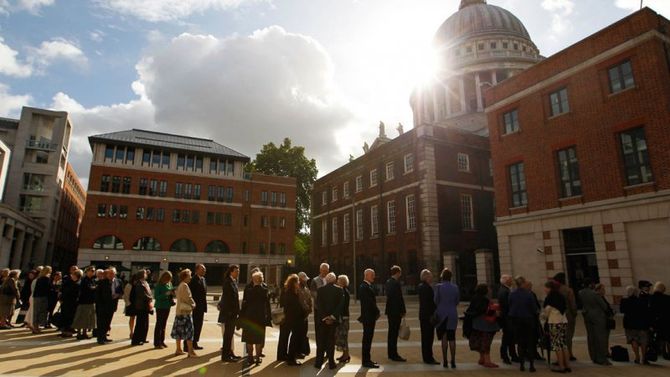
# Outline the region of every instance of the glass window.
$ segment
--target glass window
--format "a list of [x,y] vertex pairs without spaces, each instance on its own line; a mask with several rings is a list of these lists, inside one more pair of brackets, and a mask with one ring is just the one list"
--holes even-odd
[[217,160],[213,158],[211,158],[210,161],[210,174],[216,174],[217,170]]
[[191,171],[195,170],[194,169],[195,161],[195,156],[191,155],[187,155],[186,158],[186,170]]
[[406,229],[410,231],[416,230],[416,210],[415,199],[414,195],[408,195],[405,199],[406,221]]
[[549,98],[550,100],[551,112],[551,116],[556,116],[570,111],[569,105],[568,98],[567,88],[563,88],[559,90],[550,94]]
[[127,218],[128,214],[128,206],[124,205],[121,205],[119,208],[119,218],[123,219]]
[[98,204],[97,218],[98,217],[106,217],[106,204]]
[[197,156],[196,159],[195,166],[195,170],[199,172],[203,172],[203,166],[204,160],[202,156]]
[[369,174],[370,176],[370,187],[374,187],[377,185],[378,179],[377,175],[377,171],[376,169],[372,169]]
[[185,170],[185,155],[183,154],[178,154],[177,163],[177,169],[180,170]]
[[145,166],[149,166],[151,161],[151,151],[149,150],[144,149],[143,152],[142,161],[142,165]]
[[146,220],[150,220],[150,221],[154,220],[154,208],[152,207],[148,207],[146,210]]
[[357,210],[356,211],[356,239],[358,240],[362,240],[364,235],[364,226],[363,213],[363,209],[359,209]]
[[578,162],[576,150],[574,146],[569,148],[557,151],[559,174],[561,182],[561,193],[562,197],[569,197],[581,195],[582,193]]
[[127,194],[131,193],[130,192],[131,186],[131,177],[123,177],[123,182],[122,193]]
[[154,167],[160,167],[161,161],[161,153],[160,151],[154,150],[152,153],[152,161],[151,166]]
[[345,199],[349,198],[350,194],[349,187],[349,183],[348,181],[343,183],[343,198]]
[[363,181],[362,176],[357,176],[355,180],[355,190],[357,193],[363,190]]
[[263,205],[267,205],[268,203],[268,192],[266,191],[262,191],[261,194],[261,204]]
[[208,187],[208,201],[216,201],[216,186],[210,185]]
[[49,153],[45,151],[36,151],[36,153],[35,162],[39,164],[48,164],[49,157]]
[[139,195],[147,195],[148,187],[148,179],[146,178],[140,178],[139,181],[139,191],[138,189]]
[[118,163],[124,163],[125,159],[125,148],[120,146],[116,148],[115,158],[115,162]]
[[188,183],[187,183],[183,185],[184,190],[183,194],[183,198],[186,199],[191,199],[192,197],[192,184]]
[[111,192],[115,193],[119,193],[120,192],[121,184],[121,177],[119,176],[114,176],[113,175],[112,180]]
[[328,241],[327,239],[328,237],[328,223],[326,219],[324,219],[322,220],[321,229],[321,246],[326,246]]
[[510,111],[503,114],[504,130],[503,134],[510,134],[519,131],[518,109],[515,109]]
[[394,163],[392,162],[387,162],[386,165],[385,169],[386,179],[387,181],[390,180],[394,179]]
[[112,145],[106,145],[104,158],[105,162],[112,162],[114,155],[114,146]]
[[162,163],[161,167],[170,169],[170,153],[165,151],[163,151],[162,156]]
[[193,210],[191,213],[191,223],[194,224],[198,224],[199,222],[199,211],[197,210]]
[[131,147],[128,147],[126,153],[126,163],[129,164],[134,164],[135,154],[135,148]]
[[338,188],[334,187],[332,189],[331,197],[331,201],[334,202],[338,200]]
[[322,205],[327,205],[328,201],[328,195],[327,191],[323,191],[322,194]]
[[462,228],[466,230],[470,230],[474,229],[473,214],[472,195],[460,195],[461,222]]
[[469,155],[464,153],[458,153],[457,158],[457,163],[458,171],[463,172],[470,172]]
[[387,230],[388,234],[394,234],[396,231],[396,220],[395,201],[392,200],[387,202]]
[[197,252],[196,247],[194,242],[188,239],[179,239],[172,244],[170,248],[170,251],[177,252]]
[[145,216],[145,208],[143,207],[138,207],[136,213],[136,219],[139,220],[144,220]]
[[217,201],[220,202],[224,202],[225,198],[225,187],[221,186],[218,186],[217,189]]
[[522,162],[509,166],[510,190],[511,193],[512,207],[519,207],[526,206],[528,201],[527,196],[526,185],[526,181],[524,169],[524,164],[525,163]]
[[409,173],[413,171],[414,169],[414,157],[412,153],[404,155],[404,171],[405,173]]
[[161,180],[160,183],[159,196],[161,197],[165,197],[167,194],[167,189],[168,185],[166,180]]
[[190,221],[190,211],[188,210],[182,210],[181,213],[181,222],[184,223],[189,223]]
[[618,65],[613,67],[608,70],[608,74],[610,87],[610,92],[615,93],[635,86],[635,83],[631,63],[628,59]]
[[227,175],[229,175],[233,176],[234,174],[234,161],[227,161]]
[[162,222],[164,221],[165,213],[164,208],[158,208],[157,211],[156,216],[156,220],[160,222]]
[[157,196],[158,194],[158,180],[154,179],[151,179],[150,181],[149,194],[151,196]]
[[200,200],[201,194],[201,185],[199,184],[194,184],[193,189],[193,199],[196,200]]
[[223,224],[227,226],[231,226],[233,221],[232,220],[232,214],[230,213],[225,213],[223,216]]
[[[343,243],[346,243],[350,241],[351,225],[350,218],[350,214],[346,212],[343,216]],[[283,226],[280,227],[284,228],[285,226],[285,218],[282,218],[283,222]],[[282,222],[279,223],[282,224]]]
[[280,206],[282,207],[286,207],[287,202],[286,199],[286,193],[282,192],[280,194]]
[[108,192],[110,189],[111,180],[111,176],[107,175],[103,175],[101,178],[101,186],[100,191],[103,192]]
[[234,193],[233,187],[227,187],[226,190],[226,201],[229,203],[233,203]]
[[206,217],[206,221],[207,225],[212,225],[214,224],[215,214],[212,212],[207,212]]
[[219,212],[218,211],[215,215],[215,224],[218,225],[222,225],[223,223],[223,213]]
[[93,249],[109,249],[122,250],[124,249],[123,242],[119,239],[112,235],[104,236],[99,238],[95,241],[93,245]]
[[378,206],[376,205],[372,205],[374,206],[371,206],[370,214],[371,228],[371,236],[374,237],[379,235],[379,219]]
[[174,209],[172,219],[173,223],[179,223],[180,221],[181,216],[180,210],[176,209]]
[[653,177],[650,163],[649,156],[644,129],[642,127],[620,133],[620,139],[623,158],[625,176],[627,185],[634,185],[646,183],[653,181]]
[[339,238],[338,229],[338,218],[334,216],[331,220],[331,241],[333,245],[338,243]]
[[218,253],[230,253],[230,249],[226,243],[220,240],[217,240],[209,242],[205,248],[205,252]]
[[132,247],[133,250],[160,251],[161,250],[161,246],[159,241],[152,237],[144,237],[139,239],[138,239]]
[[182,198],[183,194],[183,183],[179,183],[179,182],[175,184],[175,193],[174,197],[180,199],[178,198]]

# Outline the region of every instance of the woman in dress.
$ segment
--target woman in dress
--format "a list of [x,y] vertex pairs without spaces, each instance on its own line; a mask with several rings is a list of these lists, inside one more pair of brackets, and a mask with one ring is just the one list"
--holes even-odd
[[32,320],[27,321],[28,327],[35,335],[41,332],[40,327],[46,327],[48,319],[48,302],[51,289],[51,266],[44,266],[40,272],[38,277],[34,283],[34,286],[32,298],[32,304],[33,308],[32,313]]
[[634,361],[637,364],[650,364],[646,359],[646,355],[649,338],[649,329],[650,325],[649,316],[649,307],[637,297],[637,290],[633,285],[626,287],[626,297],[622,298],[620,304],[620,311],[624,316],[623,321],[623,325],[626,337],[627,343],[631,345],[635,356]]
[[485,368],[497,368],[500,367],[491,361],[490,352],[492,342],[496,332],[499,330],[497,319],[499,308],[496,304],[492,305],[489,298],[490,290],[486,284],[478,284],[475,289],[475,293],[466,312],[466,316],[470,318],[471,322],[471,332],[469,336],[469,346],[471,350],[479,353],[480,357],[478,363]]
[[52,320],[55,308],[58,302],[62,287],[62,275],[60,271],[56,271],[52,273],[51,280],[50,289],[48,297],[48,319],[46,328],[52,328]]
[[30,304],[32,293],[32,283],[37,276],[37,270],[31,270],[25,277],[20,289],[20,297],[21,305],[19,313],[16,319],[16,324],[22,326],[22,327],[26,325],[25,320],[27,316],[28,311],[30,308]]
[[455,357],[456,355],[456,337],[455,333],[458,325],[458,313],[457,309],[460,301],[460,295],[459,288],[451,282],[453,274],[447,267],[441,272],[441,283],[436,286],[434,296],[434,300],[436,307],[437,323],[436,325],[438,338],[441,339],[441,344],[444,368],[448,368],[448,362],[447,355],[450,350],[451,357],[451,368],[456,369]]
[[174,290],[171,282],[172,280],[172,273],[169,271],[164,271],[160,277],[158,283],[154,289],[156,316],[156,322],[154,332],[154,347],[158,349],[167,348],[165,341],[165,335],[167,320],[172,306],[175,305],[174,300]]
[[337,285],[343,289],[344,295],[343,307],[341,312],[341,316],[336,332],[336,338],[335,345],[339,351],[343,352],[338,361],[342,363],[348,363],[351,359],[350,357],[348,343],[348,335],[350,326],[349,319],[350,314],[349,310],[350,300],[350,293],[348,289],[349,283],[348,276],[344,275],[338,276]]
[[305,336],[303,333],[303,324],[304,320],[308,314],[302,306],[300,293],[299,276],[291,273],[285,281],[284,288],[280,296],[280,304],[284,311],[284,319],[281,325],[281,330],[285,339],[291,338],[286,350],[282,349],[278,350],[278,354],[282,356],[287,365],[297,366],[302,364],[296,360],[300,351],[300,347]]
[[73,329],[77,330],[77,340],[90,339],[87,333],[88,330],[92,330],[96,328],[95,311],[95,291],[96,287],[95,280],[95,266],[90,266],[85,269],[84,275],[79,285],[79,292],[78,303],[72,325]]
[[[271,313],[270,304],[267,287],[263,283],[263,272],[257,271],[252,276],[252,282],[250,287],[245,289],[243,299],[240,316],[240,321],[242,329],[242,342],[246,343],[247,351],[247,361],[250,365],[255,362],[258,366],[262,361],[262,356],[263,346],[265,339],[265,327],[271,326]],[[256,351],[256,355],[254,358],[254,347]]]
[[125,285],[124,289],[123,298],[125,306],[124,311],[125,316],[129,318],[129,338],[132,339],[135,326],[136,314],[133,306],[131,300],[131,296],[132,290],[136,282],[136,274],[132,274],[129,282]]
[[136,275],[136,282],[131,293],[131,299],[136,315],[136,326],[131,341],[131,345],[140,345],[147,343],[147,339],[149,324],[149,314],[153,313],[153,296],[151,292],[151,289],[146,279],[149,275],[147,270],[139,270]]
[[196,357],[193,346],[194,332],[194,326],[192,316],[192,312],[196,304],[192,297],[191,291],[188,285],[192,278],[190,269],[184,269],[179,274],[180,283],[176,291],[176,313],[171,333],[171,337],[176,340],[176,356],[183,355],[182,345],[182,341],[186,341],[186,347],[188,351],[188,357]]
[[13,270],[8,273],[8,276],[4,279],[0,288],[0,329],[10,329],[11,327],[10,321],[15,309],[16,304],[20,299],[20,294],[18,286],[18,278],[20,274],[20,270]]
[[78,305],[78,302],[80,290],[80,281],[84,275],[81,269],[76,269],[71,272],[69,279],[64,279],[60,300],[61,300],[61,315],[62,319],[61,328],[61,337],[68,338],[73,336],[74,331],[72,327],[73,322]]
[[551,371],[561,373],[571,372],[570,365],[570,351],[568,345],[568,320],[567,315],[568,307],[568,303],[565,297],[561,291],[561,283],[556,281],[549,281],[545,283],[544,289],[546,296],[544,302],[544,308],[541,315],[542,319],[545,320],[548,325],[552,350],[556,353],[558,368]]

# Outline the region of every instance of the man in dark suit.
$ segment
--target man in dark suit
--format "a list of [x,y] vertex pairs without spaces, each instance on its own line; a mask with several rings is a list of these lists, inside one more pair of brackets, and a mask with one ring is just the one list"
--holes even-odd
[[111,340],[107,338],[107,334],[110,329],[113,312],[113,302],[111,282],[113,276],[110,270],[104,272],[103,278],[97,281],[95,292],[96,323],[97,327],[96,331],[97,343],[103,345]]
[[188,284],[192,294],[192,297],[196,305],[192,313],[194,325],[194,333],[193,346],[194,350],[199,350],[203,348],[198,345],[198,341],[199,341],[204,319],[204,315],[207,311],[207,287],[205,278],[206,270],[205,266],[202,264],[197,264],[195,268],[195,274],[189,284]]
[[358,320],[363,325],[362,354],[362,366],[366,368],[379,368],[379,365],[371,360],[371,348],[376,322],[380,316],[380,311],[376,302],[376,293],[373,287],[375,276],[375,271],[371,269],[366,269],[364,273],[364,281],[359,287],[357,296],[360,302],[361,308],[361,314]]
[[321,329],[317,338],[317,351],[315,363],[315,368],[320,369],[324,361],[324,353],[326,354],[330,370],[337,368],[334,356],[335,346],[335,333],[341,314],[344,301],[344,292],[339,286],[335,285],[337,278],[334,273],[328,273],[325,279],[326,285],[318,289],[317,300],[316,305],[318,309],[319,317],[318,319],[321,324]]
[[228,268],[222,287],[222,295],[218,305],[219,311],[219,321],[224,328],[223,341],[223,345],[221,353],[221,359],[225,362],[235,362],[241,359],[240,357],[235,355],[232,342],[234,333],[235,325],[240,312],[239,297],[239,291],[237,281],[239,274],[239,265],[232,264]]
[[111,284],[112,298],[113,302],[112,303],[112,311],[111,313],[110,324],[113,319],[113,314],[117,311],[118,307],[118,301],[123,297],[124,291],[124,285],[120,278],[116,278],[117,270],[113,266],[108,269],[111,278],[110,280]]
[[400,282],[399,281],[402,271],[398,265],[391,268],[391,276],[386,283],[385,287],[387,300],[385,312],[388,318],[389,326],[387,342],[387,348],[388,358],[393,361],[402,362],[407,361],[398,354],[397,345],[398,336],[402,318],[406,315],[406,310]]
[[516,348],[514,341],[513,330],[508,320],[509,306],[509,296],[511,292],[512,282],[513,278],[509,275],[502,275],[500,279],[501,286],[498,293],[498,303],[500,307],[500,315],[498,318],[499,325],[502,330],[502,336],[500,352],[500,356],[503,363],[508,365],[513,362],[518,363],[519,359],[517,355]]

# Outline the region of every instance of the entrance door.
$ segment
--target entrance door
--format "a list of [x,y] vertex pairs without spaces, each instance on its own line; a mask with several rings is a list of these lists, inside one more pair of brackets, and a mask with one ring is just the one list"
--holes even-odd
[[583,228],[563,230],[563,237],[567,269],[568,281],[569,286],[576,292],[583,288],[585,279],[589,278],[595,283],[599,283],[599,273],[596,259],[595,246],[592,228]]

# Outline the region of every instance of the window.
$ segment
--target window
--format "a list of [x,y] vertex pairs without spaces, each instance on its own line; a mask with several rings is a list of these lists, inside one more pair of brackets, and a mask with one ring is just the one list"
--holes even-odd
[[356,220],[355,218],[356,224],[356,239],[358,240],[362,240],[364,235],[363,213],[363,212],[362,208],[361,209],[356,210]]
[[325,218],[323,221],[322,219],[321,230],[321,246],[324,247],[327,245],[327,238],[328,234],[327,225],[327,221]]
[[343,216],[343,243],[348,243],[350,240],[350,235],[351,231],[350,226],[351,228],[350,218],[350,214],[346,212]]
[[186,162],[185,169],[189,171],[193,171],[194,170],[195,160],[195,156],[191,155],[186,155]]
[[152,154],[151,166],[154,167],[160,167],[161,161],[161,152],[159,151],[153,151]]
[[170,167],[170,153],[168,152],[163,151],[162,156],[162,160],[161,167],[169,169]]
[[152,179],[150,181],[149,191],[149,195],[152,196],[157,196],[158,194],[158,180]]
[[185,155],[183,154],[178,154],[177,161],[177,170],[185,170]]
[[343,197],[344,199],[348,199],[350,196],[349,182],[348,181],[343,183]]
[[188,183],[183,185],[183,198],[186,199],[191,199],[192,197],[192,184]]
[[338,219],[339,218],[335,217],[331,219],[332,223],[332,228],[331,226],[332,237],[331,241],[333,245],[337,244],[339,238],[338,231]]
[[176,209],[172,211],[174,212],[173,213],[172,218],[173,223],[179,223],[180,221],[181,216],[180,210]]
[[153,221],[154,219],[154,208],[152,207],[147,207],[146,210],[146,220]]
[[196,157],[195,166],[195,170],[198,172],[203,172],[203,167],[204,161],[202,156],[198,156]]
[[142,165],[145,166],[149,166],[151,162],[151,151],[149,150],[144,149],[143,151],[142,158]]
[[412,153],[404,155],[404,173],[406,174],[414,171],[414,157]]
[[148,182],[147,178],[140,178],[139,181],[139,189],[138,191],[139,195],[147,195],[148,186]]
[[551,116],[556,116],[570,111],[568,99],[567,88],[563,88],[559,90],[550,94],[549,98],[550,100],[551,112]]
[[458,153],[457,158],[457,163],[458,171],[463,172],[470,172],[469,155],[464,153]]
[[285,255],[286,253],[286,244],[282,243],[279,243],[279,254],[281,255]]
[[608,69],[608,74],[610,89],[610,93],[616,93],[623,90],[631,88],[635,86],[634,78],[630,61],[627,60],[616,66]]
[[483,43],[479,43],[478,46],[478,50],[484,50],[485,46],[485,44]]
[[93,244],[93,249],[108,249],[123,250],[124,246],[122,241],[113,235],[104,236],[97,239]]
[[512,205],[512,207],[519,207],[527,205],[527,201],[526,182],[524,170],[524,164],[525,163],[522,162],[509,166],[509,171]]
[[518,109],[515,109],[510,111],[503,114],[503,118],[504,126],[503,134],[509,134],[514,133],[519,131]]
[[143,207],[138,207],[136,211],[136,219],[139,220],[144,220],[145,216],[145,208]]
[[116,150],[114,161],[115,162],[119,163],[123,163],[125,158],[125,148],[121,147],[117,147]]
[[333,189],[332,187],[332,199],[331,197],[332,202],[334,202],[338,200],[338,190],[335,186]]
[[234,162],[232,161],[228,161],[227,164],[227,175],[234,176]]
[[396,220],[395,201],[392,200],[387,202],[387,228],[388,234],[394,234],[396,231]]
[[208,197],[207,195],[208,201],[215,201],[216,199],[216,186],[210,185],[208,187]]
[[123,180],[122,193],[124,194],[128,194],[130,193],[131,183],[131,177],[124,177]]
[[574,146],[569,148],[557,151],[558,159],[558,165],[561,184],[561,194],[563,198],[581,195],[582,193],[578,162],[576,149]]
[[620,135],[621,146],[623,158],[625,176],[627,185],[635,185],[653,181],[653,177],[650,164],[644,129],[640,127],[629,131],[623,132]]
[[206,217],[206,221],[207,225],[212,225],[214,224],[215,214],[212,212],[207,212]]
[[177,198],[182,198],[183,194],[183,184],[181,183],[176,183],[175,186],[175,192],[174,197]]
[[128,214],[128,206],[124,205],[121,205],[119,208],[119,218],[124,219],[126,219]]
[[355,180],[355,192],[357,193],[362,191],[363,187],[363,181],[362,176],[357,176]]
[[111,176],[107,175],[103,175],[101,178],[101,186],[100,191],[103,192],[108,192],[110,188],[111,178]]
[[118,206],[114,204],[111,204],[109,207],[109,217],[111,218],[115,218],[118,214]]
[[108,145],[107,145],[105,149],[104,161],[107,162],[112,162],[114,155],[114,146]]
[[371,206],[370,214],[371,228],[371,237],[375,237],[379,235],[379,219],[378,206],[376,205],[372,205],[374,206]]
[[228,226],[229,226],[233,225],[232,214],[230,213],[224,213],[223,216],[223,225]]
[[278,193],[276,192],[271,192],[270,195],[271,198],[270,203],[272,207],[275,207],[277,205]]
[[223,213],[217,212],[215,215],[215,224],[218,225],[222,225],[223,223]]
[[49,157],[49,153],[45,151],[36,151],[36,155],[35,162],[39,164],[48,164]]
[[503,49],[508,49],[509,47],[509,43],[507,42],[503,42],[502,45]]
[[225,199],[225,187],[221,186],[218,186],[217,189],[217,201],[219,202],[223,202]]
[[193,189],[193,199],[196,200],[200,200],[201,194],[201,185],[199,184],[194,184]]
[[463,194],[460,197],[461,221],[462,229],[469,230],[474,229],[473,214],[472,196]]
[[388,181],[394,179],[394,163],[392,162],[388,162],[387,164],[386,162],[385,170],[386,180]]
[[205,252],[218,253],[230,253],[230,249],[226,243],[220,240],[217,240],[209,242],[205,248]]
[[181,222],[184,223],[189,223],[190,221],[190,211],[188,210],[182,210],[181,213]]
[[197,251],[194,242],[188,239],[179,239],[172,244],[170,248],[170,251],[177,252],[195,252]]
[[282,192],[280,194],[280,207],[286,207],[287,202],[286,197],[286,193]]
[[265,228],[269,227],[269,217],[267,216],[261,216],[261,227],[263,228]]
[[372,169],[369,174],[370,182],[370,187],[375,187],[377,184],[377,171],[376,169]]
[[228,187],[227,189],[226,187],[226,202],[231,203],[233,202],[234,195],[234,191],[232,187]]
[[162,222],[164,221],[165,213],[164,208],[158,208],[157,211],[156,216],[156,220],[160,222]]
[[322,204],[323,206],[327,205],[327,193],[328,192],[324,191],[322,193]]
[[261,194],[261,205],[267,205],[268,203],[268,192],[266,191],[262,191]]
[[113,176],[112,179],[111,192],[115,193],[119,193],[120,191],[121,181],[121,177],[119,176]]
[[97,218],[98,217],[106,217],[106,204],[98,204]]
[[167,194],[167,185],[168,187],[167,181],[163,180],[161,182],[160,180],[159,196],[161,197],[165,197]]
[[134,164],[135,154],[135,148],[129,147],[128,146],[126,153],[126,164]]
[[266,254],[266,247],[264,242],[260,242],[259,245],[259,253],[262,255]]
[[219,161],[211,157],[210,162],[210,174],[216,174],[217,170],[217,162]]
[[406,230],[411,231],[416,230],[416,210],[415,199],[414,195],[409,195],[405,197],[406,221]]
[[133,244],[132,249],[134,250],[159,251],[161,250],[161,246],[159,241],[152,237],[144,237],[139,239]]
[[491,42],[490,45],[490,49],[497,49],[497,43],[495,42]]

